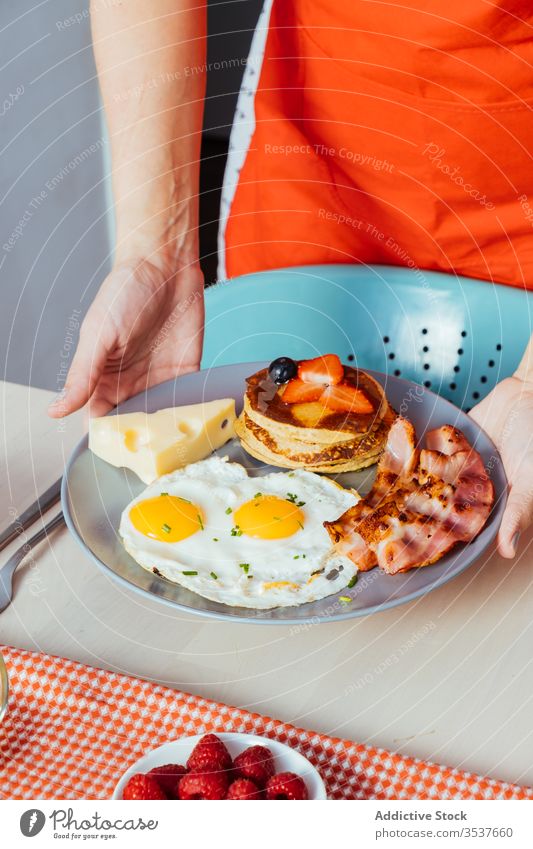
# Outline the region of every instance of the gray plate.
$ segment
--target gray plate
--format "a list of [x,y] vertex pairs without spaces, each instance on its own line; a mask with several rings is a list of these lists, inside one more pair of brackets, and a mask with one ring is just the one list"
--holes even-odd
[[[129,470],[115,468],[97,458],[89,451],[87,438],[83,439],[72,454],[63,479],[62,504],[68,527],[84,550],[100,568],[120,582],[142,594],[188,612],[236,622],[275,624],[284,623],[296,624],[347,619],[386,609],[412,600],[440,586],[467,568],[492,542],[498,530],[505,504],[507,485],[502,463],[498,453],[491,441],[467,415],[447,401],[412,382],[374,372],[369,372],[384,386],[388,399],[395,409],[411,419],[419,437],[427,430],[449,422],[461,429],[481,454],[495,486],[496,502],[485,528],[472,543],[460,545],[434,565],[398,576],[389,576],[376,569],[361,575],[355,588],[341,593],[353,597],[350,605],[339,601],[338,593],[316,602],[264,611],[228,606],[208,600],[144,570],[124,550],[117,533],[122,509],[144,489],[144,484]],[[266,363],[249,363],[220,367],[187,375],[154,387],[119,406],[118,412],[148,411],[234,396],[240,411],[245,377],[264,367]],[[274,469],[248,456],[237,442],[231,442],[218,452],[244,465],[252,476],[260,476]],[[374,476],[372,469],[361,472],[337,475],[338,482],[355,487],[363,494],[368,491]]]

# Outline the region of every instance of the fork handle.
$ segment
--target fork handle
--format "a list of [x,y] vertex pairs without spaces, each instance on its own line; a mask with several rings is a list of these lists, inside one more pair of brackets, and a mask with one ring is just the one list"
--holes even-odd
[[5,548],[52,506],[58,502],[60,498],[61,486],[62,479],[60,478],[53,484],[8,527],[0,534],[0,551]]
[[25,544],[33,548],[53,530],[60,525],[65,523],[65,519],[63,513],[61,512],[51,520],[40,530],[30,538],[30,540]]
[[62,512],[57,515],[26,542],[18,548],[12,556],[0,569],[0,614],[12,602],[12,579],[16,570],[32,549],[57,527],[63,524],[65,520]]
[[64,514],[61,512],[51,520],[18,549],[16,553],[24,557],[40,542],[47,537],[50,532],[60,525],[65,523]]

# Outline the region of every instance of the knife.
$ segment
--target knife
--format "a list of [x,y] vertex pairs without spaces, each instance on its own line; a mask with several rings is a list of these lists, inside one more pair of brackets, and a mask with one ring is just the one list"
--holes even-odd
[[24,531],[34,523],[39,517],[60,500],[62,478],[60,478],[54,483],[12,523],[0,534],[0,551],[4,549]]

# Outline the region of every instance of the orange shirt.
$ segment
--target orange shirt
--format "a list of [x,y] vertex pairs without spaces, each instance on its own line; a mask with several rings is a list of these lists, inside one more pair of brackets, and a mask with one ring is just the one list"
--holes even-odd
[[533,289],[533,4],[524,0],[413,0],[381,2],[374,0],[273,0],[264,57],[254,98],[255,127],[231,204],[224,234],[227,276],[272,268],[311,263],[382,263],[439,270]]

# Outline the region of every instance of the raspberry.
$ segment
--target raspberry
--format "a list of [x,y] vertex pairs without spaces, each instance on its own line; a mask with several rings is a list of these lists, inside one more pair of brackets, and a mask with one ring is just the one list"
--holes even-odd
[[176,764],[168,764],[156,767],[149,771],[146,775],[154,778],[165,793],[171,798],[176,798],[176,789],[179,778],[184,775],[187,771],[186,767]]
[[274,775],[268,782],[266,786],[266,798],[269,800],[304,800],[308,799],[308,795],[306,786],[302,778],[291,772],[285,772]]
[[166,795],[153,777],[139,773],[132,776],[128,781],[123,790],[123,800],[160,800],[167,799]]
[[225,798],[228,786],[228,782],[227,775],[222,772],[192,772],[185,775],[179,780],[178,787],[178,795],[181,800],[219,800]]
[[208,734],[201,738],[193,750],[187,762],[187,768],[192,772],[212,772],[228,770],[232,768],[232,760],[228,750],[222,741],[215,734]]
[[226,798],[228,800],[259,800],[261,797],[261,792],[254,782],[245,778],[239,778],[231,784],[228,790]]
[[264,787],[269,779],[274,775],[275,771],[274,762],[271,753],[268,748],[260,745],[248,747],[235,758],[234,764],[234,768],[238,776],[251,780],[260,787]]

